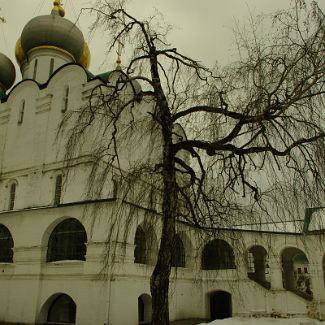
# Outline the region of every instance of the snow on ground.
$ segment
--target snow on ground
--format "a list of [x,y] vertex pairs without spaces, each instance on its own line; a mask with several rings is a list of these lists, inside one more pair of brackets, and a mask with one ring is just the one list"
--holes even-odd
[[202,325],[207,324],[212,325],[325,325],[325,321],[319,321],[314,319],[302,318],[278,319],[280,318],[240,318],[237,317],[233,318],[229,318],[221,320],[216,320],[210,323],[202,323],[198,325]]

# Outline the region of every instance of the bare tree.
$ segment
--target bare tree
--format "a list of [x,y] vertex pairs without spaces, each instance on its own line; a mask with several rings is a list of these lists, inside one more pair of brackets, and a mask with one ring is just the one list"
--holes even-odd
[[[224,68],[209,69],[170,46],[165,39],[170,27],[161,26],[156,16],[142,22],[127,12],[123,1],[98,1],[95,8],[90,9],[98,15],[94,28],[102,27],[111,35],[107,51],[112,53],[120,42],[131,48],[132,55],[127,66],[111,72],[109,82],[100,84],[93,89],[88,103],[78,111],[73,113],[75,122],[67,144],[67,161],[77,156],[85,138],[91,136],[94,161],[89,188],[100,190],[100,186],[110,173],[118,176],[125,198],[135,183],[140,188],[136,199],[139,206],[148,197],[158,192],[162,227],[158,256],[151,278],[152,308],[152,325],[169,324],[168,293],[176,223],[182,221],[205,232],[213,232],[219,228],[257,221],[288,217],[288,210],[297,205],[284,204],[282,197],[299,198],[301,203],[317,203],[324,190],[323,170],[321,162],[324,146],[325,44],[324,14],[314,1],[310,8],[302,1],[296,1],[292,7],[262,21],[270,23],[270,33],[266,36],[259,33],[258,26],[252,24],[249,31],[237,31],[238,61]],[[133,163],[125,163],[125,142],[137,149],[142,159]]]

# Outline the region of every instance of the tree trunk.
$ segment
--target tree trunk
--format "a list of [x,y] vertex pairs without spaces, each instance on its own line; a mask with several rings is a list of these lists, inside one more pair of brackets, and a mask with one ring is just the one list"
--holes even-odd
[[151,277],[152,310],[152,325],[169,325],[169,301],[168,297],[169,285],[169,280],[171,268],[171,257],[175,231],[175,222],[172,217],[164,221],[162,236],[160,246],[158,254],[158,259],[155,268]]
[[173,155],[171,137],[168,144],[164,146],[163,159],[164,164],[163,179],[164,184],[163,193],[163,203],[162,207],[163,215],[163,222],[162,233],[157,262],[151,277],[152,310],[152,325],[169,325],[169,301],[168,296],[169,284],[169,280],[171,269],[171,263],[174,246],[175,234],[175,223],[177,207],[177,194],[176,179]]
[[163,134],[165,143],[163,151],[163,201],[162,205],[163,219],[163,223],[161,239],[159,248],[157,261],[151,279],[152,309],[152,325],[169,325],[169,301],[168,297],[169,285],[169,280],[171,269],[171,261],[174,248],[175,234],[175,225],[177,206],[177,188],[174,157],[172,139],[172,128],[169,124],[163,131]]
[[154,83],[155,94],[157,103],[157,107],[158,117],[160,121],[163,140],[163,196],[162,211],[163,225],[161,238],[156,265],[152,274],[150,283],[152,299],[152,325],[169,325],[169,300],[168,296],[169,288],[169,280],[171,269],[171,263],[175,237],[175,224],[177,209],[177,188],[175,166],[175,157],[172,139],[172,133],[173,125],[171,121],[171,113],[161,85],[158,69],[157,51],[153,45],[150,51],[152,55],[150,59],[151,65],[151,72]]

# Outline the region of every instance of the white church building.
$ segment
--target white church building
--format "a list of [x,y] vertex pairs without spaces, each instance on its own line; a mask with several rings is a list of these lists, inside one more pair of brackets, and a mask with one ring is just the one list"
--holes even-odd
[[[59,1],[55,1],[51,14],[35,17],[26,24],[17,43],[16,56],[22,75],[22,81],[15,84],[15,67],[5,55],[0,54],[0,324],[29,324],[124,325],[149,324],[151,312],[150,279],[159,244],[159,215],[138,205],[137,219],[130,220],[124,215],[114,219],[117,205],[125,204],[125,212],[132,203],[122,201],[114,179],[107,180],[100,197],[87,196],[87,177],[91,164],[91,157],[83,152],[70,165],[67,172],[63,145],[57,135],[61,121],[71,110],[77,110],[88,102],[92,89],[97,85],[114,80],[114,74],[105,73],[95,76],[89,72],[90,53],[82,33],[76,25],[65,18]],[[289,232],[275,227],[264,230],[251,228],[221,230],[214,240],[183,224],[179,224],[170,290],[170,320],[175,321],[185,319],[220,319],[236,315],[290,317],[306,315],[320,319],[325,318],[325,230],[313,225],[313,220],[306,219],[304,224]],[[123,228],[128,223],[127,237],[114,242],[114,254],[106,263],[108,234],[112,232],[112,219],[117,220]],[[126,148],[124,165],[127,169],[127,159],[132,159],[132,148]],[[139,101],[138,105],[150,105]]]

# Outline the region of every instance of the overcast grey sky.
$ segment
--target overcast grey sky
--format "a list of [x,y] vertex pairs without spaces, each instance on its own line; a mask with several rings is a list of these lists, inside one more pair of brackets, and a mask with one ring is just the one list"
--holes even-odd
[[[257,15],[263,13],[269,13],[290,6],[291,0],[169,0],[129,0],[130,12],[137,17],[144,18],[154,13],[156,9],[164,15],[166,22],[174,26],[169,38],[171,43],[185,54],[200,61],[206,65],[211,66],[217,60],[223,65],[231,60],[231,48],[234,48],[232,30],[237,20],[241,25],[247,20],[250,14]],[[6,24],[0,24],[0,51],[7,55],[14,60],[14,50],[16,41],[19,37],[24,26],[30,19],[38,15],[50,13],[53,0],[0,0],[1,13],[7,20]],[[79,20],[79,25],[89,43],[92,56],[91,71],[95,73],[111,68],[116,59],[114,55],[105,58],[104,34],[98,32],[93,39],[88,39],[88,27],[92,21],[91,17],[85,15]],[[63,0],[66,11],[66,18],[75,21],[80,9],[89,5],[90,0]],[[317,1],[325,12],[325,0]],[[100,65],[104,62],[104,66]]]

